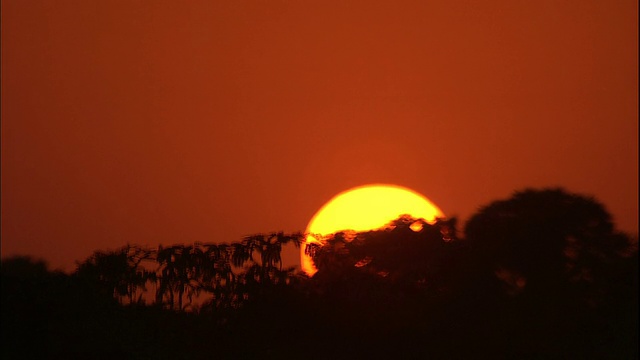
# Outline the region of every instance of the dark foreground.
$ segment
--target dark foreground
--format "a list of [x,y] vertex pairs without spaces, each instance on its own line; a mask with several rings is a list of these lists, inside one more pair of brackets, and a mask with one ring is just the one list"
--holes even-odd
[[[615,230],[610,215],[593,199],[555,189],[521,191],[508,200],[497,201],[482,209],[465,225],[464,238],[458,238],[454,219],[425,223],[416,231],[416,219],[401,216],[382,230],[355,234],[339,233],[324,239],[323,246],[307,247],[319,271],[311,279],[283,268],[280,254],[283,244],[301,242],[302,235],[277,234],[249,236],[239,243],[178,245],[153,249],[130,246],[111,252],[97,252],[70,275],[49,271],[44,264],[24,257],[2,260],[2,359],[385,359],[638,359],[638,240]],[[192,296],[208,297],[209,302],[193,307]]]

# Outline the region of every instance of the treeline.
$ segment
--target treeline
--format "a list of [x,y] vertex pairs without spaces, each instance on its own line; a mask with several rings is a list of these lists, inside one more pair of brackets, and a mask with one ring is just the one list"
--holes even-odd
[[112,296],[122,304],[152,305],[173,310],[210,311],[241,307],[244,302],[274,287],[289,285],[296,276],[294,267],[283,268],[281,253],[283,247],[292,243],[298,248],[303,240],[303,234],[287,234],[280,233],[262,234],[245,237],[241,242],[230,244],[212,244],[200,243],[153,248],[131,245],[109,252],[97,251],[87,260],[79,264],[74,276],[94,286],[96,291],[108,296]]
[[412,358],[589,359],[638,359],[638,239],[616,230],[610,215],[597,200],[558,189],[520,191],[509,199],[494,202],[482,208],[467,222],[463,234],[457,234],[454,219],[440,221],[429,227],[410,217],[399,218],[384,230],[356,234],[338,233],[312,249],[318,271],[311,280],[317,290],[317,297],[332,305],[332,311],[325,315],[341,314],[331,319],[341,329],[355,330],[369,341],[360,353]]
[[198,244],[151,248],[129,245],[113,251],[97,251],[70,275],[48,271],[44,263],[21,257],[2,261],[2,314],[3,358],[36,356],[50,358],[278,358],[347,359],[371,357],[451,359],[485,358],[508,359],[539,359],[587,358],[627,359],[638,358],[638,239],[616,230],[610,215],[595,199],[557,189],[523,190],[479,209],[460,233],[455,218],[429,223],[403,215],[382,229],[363,233],[343,232],[333,234],[306,248],[318,271],[312,278],[282,266],[281,250],[287,244],[301,245],[306,234],[259,234],[232,244]]
[[248,351],[247,355],[255,355],[251,347],[242,346],[234,334],[247,332],[252,321],[246,317],[258,307],[270,303],[275,309],[295,290],[294,286],[305,276],[295,273],[295,268],[282,266],[281,250],[288,244],[299,246],[303,238],[301,234],[270,233],[245,237],[242,241],[230,244],[194,244],[152,248],[132,245],[109,251],[97,251],[78,265],[76,271],[71,274],[49,270],[43,261],[22,257],[3,259],[1,268],[2,306],[2,358],[95,359],[196,359],[214,356],[226,358],[240,351]]

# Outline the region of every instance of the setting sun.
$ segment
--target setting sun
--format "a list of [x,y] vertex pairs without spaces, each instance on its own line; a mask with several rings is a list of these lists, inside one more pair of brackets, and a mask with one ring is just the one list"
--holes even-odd
[[[418,219],[423,219],[428,222],[433,222],[437,218],[441,218],[445,216],[438,207],[423,196],[409,189],[394,185],[374,184],[353,188],[336,195],[330,200],[313,216],[306,229],[307,236],[306,243],[318,241],[314,236],[325,236],[343,230],[366,231],[380,228],[401,215],[407,214]],[[303,271],[309,275],[313,275],[316,271],[310,257],[305,254],[306,245],[301,248],[301,266]]]

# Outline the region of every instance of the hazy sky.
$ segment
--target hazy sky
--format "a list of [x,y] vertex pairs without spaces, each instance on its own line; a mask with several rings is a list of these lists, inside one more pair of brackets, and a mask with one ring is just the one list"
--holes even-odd
[[54,268],[71,269],[95,250],[115,248],[130,242],[149,245],[214,241],[232,242],[255,232],[303,230],[317,209],[338,192],[367,183],[394,183],[423,193],[449,215],[465,220],[481,206],[525,187],[562,186],[571,191],[593,195],[608,207],[622,231],[638,232],[638,1],[513,1],[208,1],[72,1],[2,0],[2,257],[24,253],[47,259]]

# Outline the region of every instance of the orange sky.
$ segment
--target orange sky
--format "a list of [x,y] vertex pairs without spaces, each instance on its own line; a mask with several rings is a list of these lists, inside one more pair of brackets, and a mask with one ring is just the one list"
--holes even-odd
[[235,241],[247,233],[303,230],[315,211],[338,192],[367,183],[393,183],[421,192],[447,213],[465,220],[480,206],[527,186],[563,186],[572,191],[593,195],[607,206],[622,230],[638,233],[638,26],[637,1],[253,1],[46,1],[2,0],[2,256],[29,254],[47,259],[53,267],[68,269],[95,250],[119,247],[127,242],[151,245],[205,241]]

